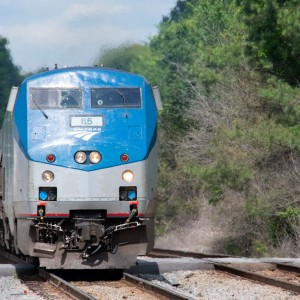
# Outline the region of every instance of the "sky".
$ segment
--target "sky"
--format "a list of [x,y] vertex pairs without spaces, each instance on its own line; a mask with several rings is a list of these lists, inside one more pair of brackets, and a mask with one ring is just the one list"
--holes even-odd
[[10,51],[14,64],[20,66],[23,72],[33,71],[43,67],[53,67],[57,63],[58,67],[71,66],[87,66],[92,65],[103,49],[117,46],[126,42],[134,42],[143,43],[158,32],[158,25],[164,15],[168,15],[177,2],[175,0],[48,0],[0,0],[0,36],[8,39],[9,43],[7,47]]

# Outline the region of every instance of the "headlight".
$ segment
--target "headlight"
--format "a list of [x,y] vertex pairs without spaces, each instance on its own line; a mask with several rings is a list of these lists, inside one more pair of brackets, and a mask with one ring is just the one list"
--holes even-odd
[[80,164],[83,164],[86,160],[86,154],[84,152],[80,151],[78,152],[76,152],[75,157],[75,161]]
[[49,182],[53,181],[54,177],[54,175],[51,171],[47,170],[48,171],[44,171],[42,174],[42,177],[43,181],[48,182]]
[[128,170],[127,170],[123,172],[122,175],[122,179],[127,182],[132,182],[134,178],[134,173],[132,171]]
[[100,153],[96,151],[94,151],[90,153],[89,158],[91,162],[91,163],[95,164],[100,162],[102,158],[102,157]]

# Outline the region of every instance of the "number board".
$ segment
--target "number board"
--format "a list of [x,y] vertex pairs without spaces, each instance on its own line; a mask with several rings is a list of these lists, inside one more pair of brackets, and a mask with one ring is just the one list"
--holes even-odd
[[70,121],[70,123],[71,127],[102,127],[103,125],[103,116],[71,116]]

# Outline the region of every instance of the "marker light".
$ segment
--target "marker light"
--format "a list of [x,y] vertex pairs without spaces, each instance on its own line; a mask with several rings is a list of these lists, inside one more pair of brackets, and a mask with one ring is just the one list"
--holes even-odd
[[86,154],[84,152],[80,151],[78,152],[76,152],[75,157],[75,161],[80,164],[83,164],[86,160]]
[[127,182],[132,182],[134,178],[134,173],[132,171],[128,170],[127,170],[123,172],[122,175],[122,179]]
[[126,162],[130,159],[129,158],[128,154],[122,154],[120,157],[120,158],[122,162]]
[[101,154],[99,153],[100,152],[94,151],[90,153],[89,158],[91,163],[95,164],[100,162],[102,158]]
[[55,161],[56,157],[54,154],[48,154],[46,158],[48,162],[50,162],[51,163]]
[[48,170],[46,172],[45,170],[42,174],[42,178],[44,180],[42,181],[49,182],[53,181],[54,177],[54,176],[53,172],[52,172]]
[[128,190],[127,197],[129,200],[133,200],[136,199],[136,191],[134,190]]
[[48,196],[48,193],[45,191],[41,191],[39,194],[39,199],[43,201],[47,200]]

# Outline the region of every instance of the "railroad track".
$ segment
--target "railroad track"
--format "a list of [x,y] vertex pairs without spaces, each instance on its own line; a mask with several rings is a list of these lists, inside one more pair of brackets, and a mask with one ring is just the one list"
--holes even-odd
[[[164,287],[144,277],[145,279],[140,278],[132,274],[124,273],[122,279],[109,282],[101,280],[91,281],[85,278],[86,273],[82,275],[82,279],[71,281],[63,279],[60,275],[50,273],[40,268],[36,275],[21,276],[22,281],[32,290],[48,299],[47,295],[51,294],[51,299],[78,299],[83,300],[90,299],[112,299],[129,298],[134,294],[137,296],[133,299],[195,299],[184,295],[180,289],[172,288],[172,286]],[[277,264],[273,262],[267,264],[274,266],[271,268],[260,268],[256,270],[252,263],[246,262],[240,262],[236,263],[236,258],[229,257],[222,255],[211,255],[189,252],[158,249],[154,249],[150,256],[167,258],[191,257],[204,260],[212,265],[216,272],[220,272],[220,274],[232,274],[254,281],[278,287],[296,293],[300,293],[299,277],[300,269],[296,266],[292,266],[288,264]],[[0,252],[0,257],[5,260],[14,261],[16,265],[23,260],[5,252]],[[109,295],[122,292],[113,298]],[[107,297],[104,289],[108,288]]]
[[274,265],[274,269],[270,270],[264,270],[250,271],[244,268],[243,267],[243,263],[239,263],[237,268],[234,263],[224,262],[221,263],[214,260],[213,259],[219,258],[229,258],[233,256],[220,255],[216,254],[211,255],[207,254],[189,252],[183,251],[163,249],[158,249],[153,249],[149,256],[156,257],[190,257],[200,259],[212,259],[212,261],[211,262],[214,266],[215,270],[226,272],[232,274],[249,279],[262,283],[282,288],[293,292],[300,293],[300,267],[292,265],[280,263],[276,263],[272,262],[271,264]]
[[[31,290],[48,300],[49,295],[52,299],[67,300],[71,299],[80,300],[86,300],[109,299],[107,298],[103,298],[102,294],[100,299],[97,291],[100,285],[107,285],[107,282],[104,284],[100,281],[90,282],[84,281],[75,281],[71,283],[61,277],[40,268],[37,268],[35,274],[32,274],[32,266],[27,265],[29,274],[26,274],[26,270],[23,270],[22,274],[19,275],[20,280]],[[124,273],[121,281],[117,283],[111,283],[110,289],[117,285],[116,289],[120,289],[121,286],[128,290],[128,294],[131,296],[135,288],[136,290],[135,294],[140,292],[143,296],[140,298],[149,299],[172,299],[177,300],[188,299],[187,297],[177,292],[166,289],[165,288],[147,281],[132,274]],[[20,263],[25,264],[26,262],[16,256],[1,250],[0,251],[1,264],[6,263],[13,264],[16,266]],[[119,297],[126,299],[128,295],[124,294]],[[88,292],[83,291],[88,289]]]
[[[81,291],[74,286],[63,279],[40,268],[37,268],[15,255],[14,255],[0,249],[0,263],[4,265],[4,269],[10,268],[11,275],[15,276],[16,273],[21,282],[25,284],[28,288],[46,299],[51,295],[51,299],[69,300],[70,299],[86,300],[90,300],[94,299],[87,294]],[[3,276],[8,276],[10,275],[7,271]]]

